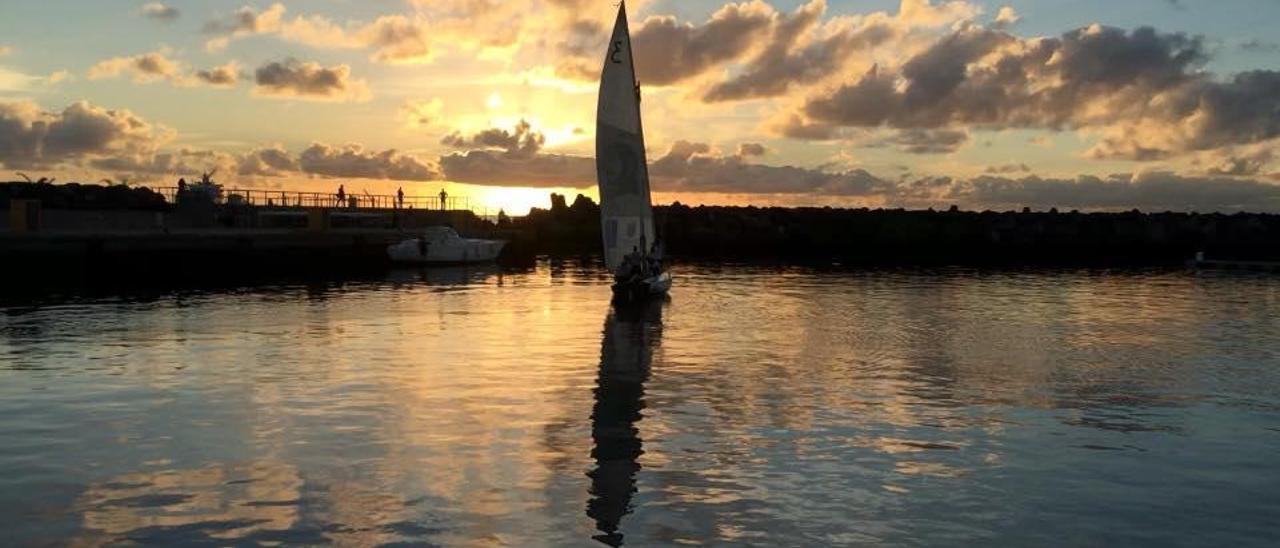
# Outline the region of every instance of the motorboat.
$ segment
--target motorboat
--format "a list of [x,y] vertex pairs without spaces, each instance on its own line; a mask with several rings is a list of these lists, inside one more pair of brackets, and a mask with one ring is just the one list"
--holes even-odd
[[423,229],[419,236],[388,246],[387,251],[389,257],[393,262],[412,264],[429,264],[451,265],[490,262],[496,259],[507,242],[497,240],[462,238],[452,227],[442,226]]
[[597,179],[601,203],[602,241],[606,267],[614,276],[612,287],[615,300],[633,301],[667,293],[672,285],[672,276],[665,268],[663,252],[654,225],[640,106],[641,92],[636,77],[625,5],[623,1],[619,6],[613,33],[605,52],[598,99],[596,142]]

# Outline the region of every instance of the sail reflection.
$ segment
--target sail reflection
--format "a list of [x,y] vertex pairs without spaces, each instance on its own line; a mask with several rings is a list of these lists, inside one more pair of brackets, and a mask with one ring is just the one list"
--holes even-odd
[[601,358],[592,416],[593,459],[597,465],[588,475],[592,479],[586,512],[596,523],[598,534],[592,538],[612,546],[621,546],[624,540],[619,528],[622,518],[631,512],[633,495],[636,491],[636,475],[640,468],[639,457],[644,451],[637,424],[643,418],[644,400],[644,383],[648,379],[653,353],[660,345],[662,301],[653,301],[611,309],[604,325]]

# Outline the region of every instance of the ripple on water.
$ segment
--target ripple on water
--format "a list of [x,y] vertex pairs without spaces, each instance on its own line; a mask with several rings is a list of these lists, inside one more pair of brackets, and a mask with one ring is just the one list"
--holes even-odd
[[396,271],[387,279],[152,294],[142,298],[99,296],[3,306],[0,321],[0,504],[0,527],[16,544],[241,544],[581,544],[589,540],[640,545],[691,543],[760,545],[893,544],[1264,544],[1278,535],[1280,406],[1280,284],[1274,277],[1151,272],[912,270],[852,271],[681,265],[671,302],[640,311],[610,311],[605,279],[588,264],[545,261],[529,272],[465,269]]

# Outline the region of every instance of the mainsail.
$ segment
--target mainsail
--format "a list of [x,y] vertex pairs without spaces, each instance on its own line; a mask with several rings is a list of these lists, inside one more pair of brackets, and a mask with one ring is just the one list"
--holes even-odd
[[602,234],[606,264],[610,271],[616,270],[625,256],[634,249],[644,253],[653,242],[655,236],[640,108],[640,92],[636,79],[624,1],[620,6],[613,33],[608,46],[603,67],[598,102],[596,137],[596,163],[602,215]]

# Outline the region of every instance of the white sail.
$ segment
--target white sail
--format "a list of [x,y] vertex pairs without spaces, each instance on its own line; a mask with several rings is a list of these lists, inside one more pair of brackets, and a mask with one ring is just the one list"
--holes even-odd
[[614,30],[605,55],[598,101],[596,137],[596,159],[602,218],[602,235],[606,263],[610,271],[616,271],[624,256],[635,249],[645,253],[654,240],[655,235],[640,110],[640,92],[636,80],[624,1],[620,6]]

